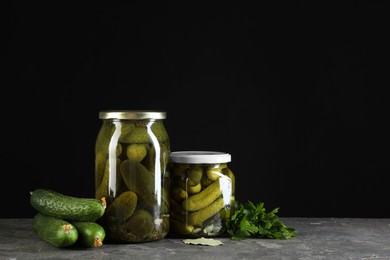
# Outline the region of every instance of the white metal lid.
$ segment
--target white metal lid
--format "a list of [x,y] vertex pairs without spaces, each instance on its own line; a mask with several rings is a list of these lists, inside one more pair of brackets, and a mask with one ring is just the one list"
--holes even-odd
[[171,152],[170,157],[171,162],[176,163],[190,163],[194,164],[213,163],[226,163],[231,161],[231,155],[227,153],[210,151],[177,151],[175,152]]

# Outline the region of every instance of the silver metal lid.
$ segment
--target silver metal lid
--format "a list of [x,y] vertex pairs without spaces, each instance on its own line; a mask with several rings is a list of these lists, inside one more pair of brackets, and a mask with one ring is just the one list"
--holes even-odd
[[162,111],[142,110],[109,110],[105,111],[100,111],[99,114],[99,118],[102,119],[165,119],[166,117],[166,112]]
[[179,151],[175,152],[171,152],[170,157],[171,162],[176,163],[202,164],[205,163],[215,164],[220,163],[226,163],[231,161],[231,155],[227,153],[210,151]]

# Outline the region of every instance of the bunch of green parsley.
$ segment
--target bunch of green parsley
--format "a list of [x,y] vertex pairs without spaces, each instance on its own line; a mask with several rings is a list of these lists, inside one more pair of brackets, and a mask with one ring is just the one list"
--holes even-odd
[[249,201],[246,204],[236,203],[235,211],[231,218],[227,223],[227,232],[231,235],[233,240],[241,240],[247,238],[260,238],[283,239],[288,239],[296,236],[295,230],[293,227],[289,227],[284,224],[279,219],[277,215],[279,208],[277,208],[267,213],[263,203],[259,203],[256,205]]

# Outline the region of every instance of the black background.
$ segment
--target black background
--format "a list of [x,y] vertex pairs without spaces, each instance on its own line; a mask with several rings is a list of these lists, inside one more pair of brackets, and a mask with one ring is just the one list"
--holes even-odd
[[389,182],[385,179],[389,172],[389,114],[388,51],[386,14],[381,14],[384,5],[349,2],[343,6],[304,6],[299,2],[277,7],[224,5],[216,7],[166,3],[160,6],[122,5],[97,6],[38,5],[14,1],[8,16],[9,31],[5,32],[8,48],[4,55],[5,66],[2,95],[1,204],[0,218],[31,218],[35,212],[29,204],[29,192],[37,188],[50,188],[69,195],[94,197],[94,145],[101,123],[98,114],[101,109],[151,109],[166,110],[168,117],[164,122],[171,139],[171,150],[206,150],[229,152],[232,156],[230,167],[236,175],[237,200],[242,201],[264,202],[267,209],[280,207],[280,217],[390,217],[388,202]]

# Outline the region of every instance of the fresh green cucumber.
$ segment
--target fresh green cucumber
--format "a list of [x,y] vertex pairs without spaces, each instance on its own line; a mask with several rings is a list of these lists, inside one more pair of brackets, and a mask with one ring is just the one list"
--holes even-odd
[[64,247],[69,246],[75,243],[78,239],[78,231],[73,225],[66,221],[39,213],[37,213],[33,219],[33,229],[38,236],[43,240],[47,242],[56,247]]
[[98,224],[94,222],[87,221],[85,222],[84,222],[75,221],[71,222],[76,228],[79,234],[78,243],[86,247],[98,247],[103,245],[103,241],[106,235],[105,232],[104,228]]
[[37,210],[41,213],[50,216],[55,217],[66,220],[81,221],[93,221],[101,217],[104,213],[106,206],[105,200],[103,197],[102,201],[92,198],[81,198],[64,195],[54,191],[47,189],[37,189],[31,193],[30,200],[31,205]]

